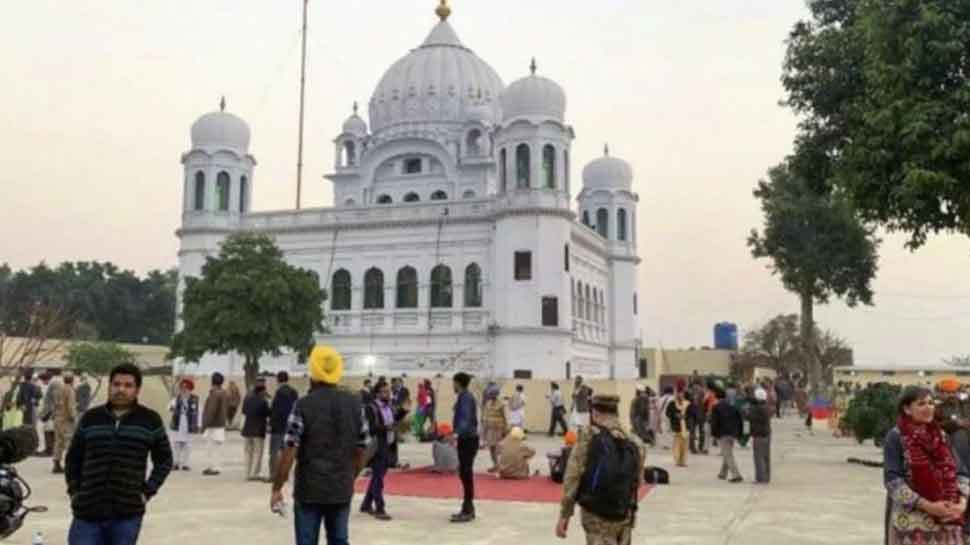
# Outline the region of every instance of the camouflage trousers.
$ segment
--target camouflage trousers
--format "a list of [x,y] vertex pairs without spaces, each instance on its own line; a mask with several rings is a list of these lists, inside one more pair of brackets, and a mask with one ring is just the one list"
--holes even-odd
[[633,527],[633,523],[631,520],[621,521],[613,521],[604,519],[594,514],[583,511],[581,519],[583,528],[585,532],[587,545],[630,545]]
[[53,459],[58,462],[63,461],[63,457],[71,442],[75,428],[75,423],[72,421],[55,421],[54,426],[54,435],[55,437],[53,449]]

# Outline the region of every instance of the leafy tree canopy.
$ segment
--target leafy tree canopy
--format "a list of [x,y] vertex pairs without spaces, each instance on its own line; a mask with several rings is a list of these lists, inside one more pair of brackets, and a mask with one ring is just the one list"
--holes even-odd
[[263,354],[280,355],[285,347],[302,354],[307,352],[314,342],[314,334],[322,330],[324,295],[316,273],[291,266],[284,261],[281,251],[270,238],[264,235],[242,233],[231,236],[225,240],[217,257],[208,257],[202,269],[202,278],[186,278],[182,314],[183,328],[174,338],[170,356],[197,362],[207,351],[222,354],[236,352],[244,355],[247,384],[252,384],[259,371],[259,359]]
[[787,91],[786,103],[802,116],[799,139],[833,162],[823,181],[841,190],[865,219],[909,234],[908,246],[913,249],[923,245],[930,234],[948,230],[970,235],[970,62],[970,0],[813,0],[808,3],[812,16],[796,24],[790,32],[782,81]]

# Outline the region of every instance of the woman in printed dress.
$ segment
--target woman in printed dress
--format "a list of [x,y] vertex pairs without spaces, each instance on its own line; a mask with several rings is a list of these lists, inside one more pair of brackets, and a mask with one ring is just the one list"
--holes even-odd
[[884,479],[887,497],[885,543],[889,545],[965,545],[962,523],[966,509],[970,483],[966,470],[954,455],[949,441],[934,419],[935,405],[930,391],[917,385],[904,389],[898,404],[897,425],[887,435],[884,445]]

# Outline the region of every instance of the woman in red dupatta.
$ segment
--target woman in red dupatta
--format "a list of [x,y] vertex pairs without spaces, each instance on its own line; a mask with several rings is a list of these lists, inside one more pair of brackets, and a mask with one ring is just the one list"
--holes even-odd
[[970,486],[965,468],[961,467],[943,431],[934,420],[935,405],[930,391],[920,387],[911,386],[904,390],[898,405],[897,425],[887,436],[884,447],[884,477],[888,495],[886,530],[886,543],[890,545],[965,545],[963,526],[966,501]]

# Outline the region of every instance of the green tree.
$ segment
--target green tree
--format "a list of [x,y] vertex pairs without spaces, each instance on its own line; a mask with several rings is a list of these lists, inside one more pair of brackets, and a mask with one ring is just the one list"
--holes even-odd
[[788,161],[772,169],[768,181],[760,181],[753,195],[760,200],[764,218],[763,233],[753,230],[747,242],[755,259],[770,259],[772,273],[780,276],[784,287],[800,298],[800,329],[801,353],[813,392],[818,392],[823,379],[814,318],[814,304],[827,304],[832,296],[843,298],[850,307],[860,303],[871,304],[873,295],[870,284],[877,271],[877,249],[879,242],[872,230],[861,223],[849,203],[834,193],[823,191],[795,172]]
[[182,313],[183,329],[174,336],[170,357],[180,357],[195,363],[207,352],[223,354],[233,351],[243,355],[247,387],[253,384],[259,372],[259,359],[265,354],[280,355],[283,348],[287,347],[301,354],[306,353],[313,344],[315,333],[322,331],[324,293],[316,273],[288,265],[273,240],[264,235],[241,233],[225,239],[217,258],[209,257],[202,269],[202,278],[186,278]]
[[135,355],[130,351],[116,343],[106,342],[95,343],[83,342],[70,345],[64,356],[64,360],[67,368],[92,376],[96,382],[96,387],[92,395],[92,399],[96,398],[101,388],[103,379],[109,375],[112,368],[125,363],[137,364]]
[[787,91],[786,103],[802,116],[800,137],[833,162],[824,182],[841,189],[866,221],[875,221],[891,230],[909,233],[908,247],[915,249],[923,245],[929,235],[943,231],[970,234],[970,112],[970,0],[810,0],[810,18],[797,23],[790,33],[782,81]]

